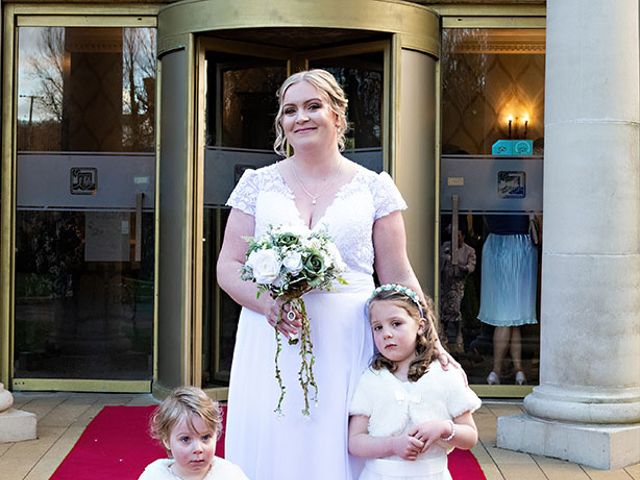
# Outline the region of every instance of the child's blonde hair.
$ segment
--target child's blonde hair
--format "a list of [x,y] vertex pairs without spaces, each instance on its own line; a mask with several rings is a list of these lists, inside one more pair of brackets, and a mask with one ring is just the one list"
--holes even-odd
[[347,120],[346,113],[348,102],[344,91],[332,74],[325,70],[319,69],[314,69],[298,72],[288,77],[283,83],[277,92],[277,96],[279,103],[279,108],[275,120],[276,139],[274,143],[274,152],[285,157],[288,144],[281,122],[283,115],[284,97],[287,90],[293,85],[300,82],[305,81],[309,83],[315,87],[328,103],[330,110],[337,115],[337,126],[338,147],[341,152],[345,147],[345,135],[347,128]]
[[[433,303],[430,298],[426,298],[426,305],[412,289],[396,284],[386,284],[377,288],[367,302],[367,312],[370,318],[371,307],[374,303],[382,301],[389,301],[402,308],[417,322],[424,319],[424,327],[422,332],[418,332],[416,339],[416,359],[410,363],[407,378],[412,381],[416,381],[427,372],[430,364],[439,357],[434,343],[431,339],[435,338],[433,327],[435,323],[435,317]],[[397,363],[384,357],[380,352],[376,352],[371,363],[371,368],[378,370],[385,368],[394,373],[398,368]]]
[[218,403],[209,398],[201,389],[189,386],[176,388],[162,402],[151,418],[150,424],[151,436],[165,445],[168,445],[171,431],[182,418],[186,418],[191,428],[195,430],[192,421],[192,416],[197,416],[216,433],[216,438],[220,438],[222,418]]

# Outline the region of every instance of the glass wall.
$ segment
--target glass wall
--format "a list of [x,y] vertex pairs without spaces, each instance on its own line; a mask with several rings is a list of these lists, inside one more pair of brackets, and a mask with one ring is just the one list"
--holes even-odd
[[441,225],[439,310],[442,332],[449,349],[465,368],[471,384],[537,384],[539,380],[539,312],[542,211],[542,180],[544,137],[544,86],[545,38],[543,29],[473,29],[443,29],[441,67],[442,94],[441,165]]
[[18,32],[17,183],[15,290],[14,378],[53,378],[140,380],[152,378],[153,321],[155,138],[155,89],[156,75],[155,28],[19,27]]

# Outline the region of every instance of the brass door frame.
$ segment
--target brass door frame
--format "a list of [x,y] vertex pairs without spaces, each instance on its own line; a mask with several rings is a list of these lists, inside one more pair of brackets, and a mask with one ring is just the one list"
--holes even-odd
[[[20,5],[11,4],[4,7],[2,48],[3,60],[2,149],[2,195],[0,245],[0,284],[4,285],[0,292],[0,381],[12,388],[18,387],[22,390],[58,390],[132,392],[150,392],[151,380],[136,381],[89,379],[16,379],[15,384],[13,376],[15,301],[15,233],[17,137],[17,46],[17,27],[45,26],[74,27],[156,27],[158,6],[151,4],[138,6],[130,5],[36,5],[32,4]],[[156,309],[154,304],[154,333],[156,329]]]
[[184,36],[199,33],[248,28],[290,27],[295,28],[311,27],[369,31],[383,33],[398,34],[401,40],[402,47],[428,53],[436,57],[439,52],[439,20],[433,9],[421,5],[395,0],[327,0],[307,4],[303,10],[296,1],[288,0],[274,0],[267,2],[260,0],[244,0],[240,10],[236,0],[184,0],[164,6],[160,11],[158,18],[159,25],[158,48],[159,55],[166,51],[184,47]]

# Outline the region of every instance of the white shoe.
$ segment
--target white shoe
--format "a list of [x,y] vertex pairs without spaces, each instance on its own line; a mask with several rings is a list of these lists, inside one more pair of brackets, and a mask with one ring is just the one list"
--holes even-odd
[[490,385],[498,385],[500,384],[500,380],[498,375],[493,371],[491,371],[487,378],[487,383]]
[[517,371],[516,375],[515,376],[515,384],[518,385],[525,385],[527,382],[526,377],[523,371]]

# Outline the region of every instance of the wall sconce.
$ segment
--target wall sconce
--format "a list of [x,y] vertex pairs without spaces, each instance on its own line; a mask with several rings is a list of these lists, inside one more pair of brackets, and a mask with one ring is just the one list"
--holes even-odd
[[528,131],[529,123],[529,119],[528,114],[525,114],[521,117],[514,117],[510,114],[507,118],[508,134],[508,138],[511,139],[515,137],[517,140],[519,137],[519,131],[520,121],[524,122],[523,123],[523,133],[522,138],[526,139]]

